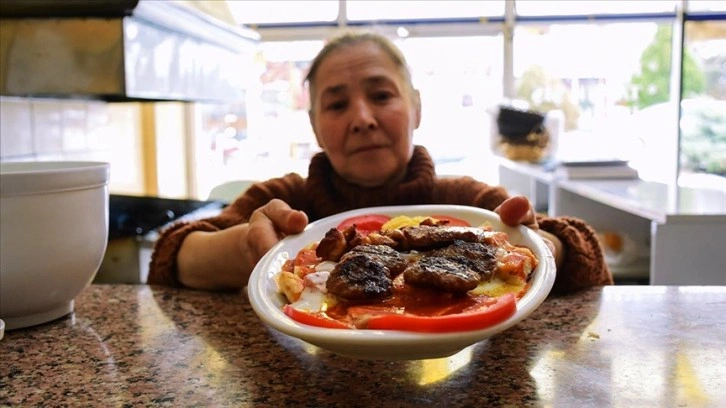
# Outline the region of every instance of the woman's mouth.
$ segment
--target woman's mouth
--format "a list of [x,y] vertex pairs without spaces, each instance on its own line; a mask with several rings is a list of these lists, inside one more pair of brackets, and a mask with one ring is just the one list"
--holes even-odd
[[385,146],[375,145],[371,145],[373,146],[369,146],[359,147],[352,150],[351,153],[352,154],[366,153],[385,148]]

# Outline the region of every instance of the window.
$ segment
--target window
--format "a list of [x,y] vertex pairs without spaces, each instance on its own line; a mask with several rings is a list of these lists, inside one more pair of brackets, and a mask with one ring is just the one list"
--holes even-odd
[[689,12],[722,12],[726,11],[726,3],[721,1],[705,0],[689,0],[687,6]]
[[[511,99],[547,114],[548,124],[554,131],[556,153],[561,156],[594,154],[630,158],[645,179],[673,183],[677,163],[682,166],[681,176],[723,175],[723,126],[726,41],[723,2],[688,0],[684,39],[684,89],[680,130],[680,161],[676,155],[679,120],[671,82],[681,70],[671,66],[673,36],[681,0],[575,1],[515,0],[512,28],[504,17],[506,1],[388,1],[346,0],[344,15],[339,16],[339,1],[227,1],[238,21],[253,26],[263,36],[254,77],[257,83],[248,90],[246,135],[245,146],[223,156],[226,161],[224,178],[262,179],[294,171],[306,175],[308,159],[319,150],[307,118],[307,96],[301,84],[310,62],[327,37],[340,27],[371,27],[394,38],[410,61],[415,86],[421,91],[423,118],[413,140],[428,147],[441,174],[467,174],[496,183],[492,159],[492,108]],[[513,37],[504,36],[511,27]]]
[[263,42],[258,53],[254,74],[257,79],[247,92],[246,103],[226,105],[198,105],[196,134],[198,155],[197,160],[197,189],[202,196],[216,185],[233,180],[263,180],[294,171],[306,176],[309,159],[319,150],[308,119],[307,95],[303,85],[303,78],[313,57],[323,45],[322,41]]
[[[644,178],[660,181],[669,173],[659,166],[673,164],[652,159],[655,151],[643,149],[641,137],[645,134],[654,134],[651,130],[661,125],[668,126],[668,122],[657,115],[638,114],[640,110],[659,101],[668,101],[670,97],[671,24],[647,23],[566,24],[530,24],[517,26],[514,37],[514,72],[516,97],[524,101],[527,107],[560,119],[553,124],[553,135],[557,148],[556,156],[566,158],[622,158],[632,160]],[[660,145],[650,146],[657,150]]]
[[370,21],[383,20],[415,20],[461,18],[477,18],[491,16],[503,17],[504,13],[504,1],[498,1],[412,1],[348,0],[347,5],[347,18],[353,21],[366,20]]
[[693,184],[708,184],[717,181],[704,175],[715,175],[726,176],[726,70],[726,21],[686,21],[684,30],[683,99],[681,103],[680,138],[681,181]]
[[323,0],[311,1],[285,1],[277,0],[273,1],[265,0],[258,1],[254,0],[236,0],[225,2],[238,23],[246,25],[285,23],[318,22],[328,22],[337,20],[338,10],[338,1]]
[[646,0],[630,0],[626,1],[598,0],[576,1],[563,0],[553,1],[529,0],[518,0],[515,4],[517,15],[524,16],[551,16],[576,15],[585,16],[603,14],[636,14],[653,13],[674,12],[676,7],[677,1],[673,0],[662,0],[658,1]]
[[439,174],[472,174],[484,180],[491,181],[494,165],[491,160],[483,160],[490,152],[491,123],[489,109],[497,104],[502,94],[502,58],[503,36],[408,38],[399,42],[399,46],[405,54],[412,69],[414,85],[420,90],[422,105],[422,122],[414,137],[414,142],[426,146],[434,160]]
[[303,175],[307,175],[307,166],[311,157],[319,151],[315,137],[310,126],[308,114],[308,93],[302,84],[312,59],[323,46],[323,41],[288,41],[264,43],[261,50],[260,61],[262,68],[260,78],[262,91],[258,94],[262,105],[255,117],[259,120],[251,126],[250,133],[266,147],[267,153],[255,168],[246,168],[247,178],[264,179],[293,171]]

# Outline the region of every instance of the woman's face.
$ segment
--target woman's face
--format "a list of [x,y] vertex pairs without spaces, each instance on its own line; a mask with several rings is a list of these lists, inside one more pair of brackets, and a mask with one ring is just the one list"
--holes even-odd
[[420,122],[420,102],[418,93],[410,89],[393,61],[376,43],[364,42],[343,47],[330,53],[320,65],[314,79],[313,96],[314,106],[311,107],[310,120],[319,145],[325,151],[337,173],[351,183],[368,187],[379,186],[402,177],[413,151],[412,135]]

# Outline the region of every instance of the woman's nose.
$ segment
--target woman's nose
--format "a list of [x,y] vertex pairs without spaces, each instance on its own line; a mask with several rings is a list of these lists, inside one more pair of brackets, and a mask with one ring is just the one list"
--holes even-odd
[[353,112],[352,128],[353,132],[371,131],[376,129],[377,125],[374,113],[369,104],[364,101],[359,101],[353,104],[354,107]]

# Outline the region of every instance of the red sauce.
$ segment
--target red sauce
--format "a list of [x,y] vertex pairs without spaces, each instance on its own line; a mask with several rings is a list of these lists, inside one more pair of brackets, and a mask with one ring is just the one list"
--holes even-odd
[[473,295],[469,293],[456,296],[452,294],[415,286],[404,283],[401,274],[398,279],[394,280],[393,295],[385,299],[372,303],[357,303],[341,301],[328,309],[326,314],[332,318],[344,321],[348,320],[350,309],[374,311],[382,311],[404,310],[408,313],[423,316],[434,316],[461,313],[479,308],[482,302],[490,298],[485,295]]

